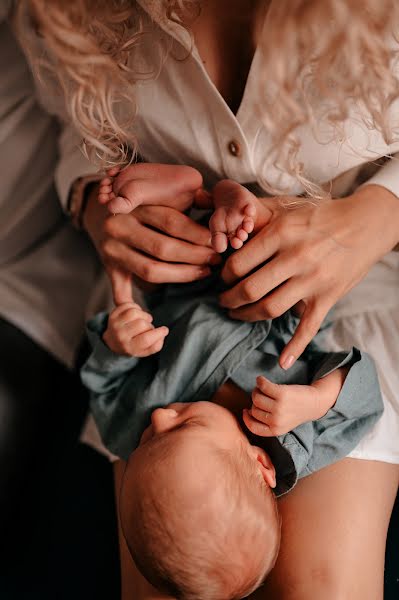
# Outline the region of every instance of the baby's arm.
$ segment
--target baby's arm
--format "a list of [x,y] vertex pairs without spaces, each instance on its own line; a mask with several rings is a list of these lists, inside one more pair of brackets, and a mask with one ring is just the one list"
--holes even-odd
[[103,341],[115,354],[131,356],[139,358],[149,356],[158,352],[162,349],[165,338],[169,331],[167,327],[161,327],[155,328],[152,322],[152,316],[141,308],[138,304],[132,303],[126,303],[114,309],[109,316],[107,328],[103,335]]
[[348,371],[348,367],[342,367],[309,385],[297,385],[277,384],[260,375],[257,379],[257,386],[252,393],[252,408],[243,411],[243,420],[250,431],[257,435],[265,437],[282,435],[309,421],[314,421],[324,416],[335,403],[342,388]]

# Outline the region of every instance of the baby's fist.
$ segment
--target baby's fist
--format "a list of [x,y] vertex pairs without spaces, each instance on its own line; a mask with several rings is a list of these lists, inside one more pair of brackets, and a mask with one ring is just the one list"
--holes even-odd
[[165,338],[169,331],[167,327],[161,327],[155,328],[152,323],[153,318],[150,314],[146,312],[136,303],[126,303],[119,306],[112,311],[109,317],[107,328],[103,335],[103,340],[112,351],[117,354],[138,357],[145,357],[157,353],[162,349]]

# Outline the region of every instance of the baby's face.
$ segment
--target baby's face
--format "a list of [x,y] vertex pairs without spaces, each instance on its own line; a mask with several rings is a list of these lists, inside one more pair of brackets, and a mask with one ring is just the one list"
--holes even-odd
[[[144,431],[138,448],[133,454],[137,469],[140,463],[151,461],[150,456],[152,449],[163,447],[161,451],[165,456],[179,447],[179,452],[175,453],[176,459],[173,464],[173,469],[178,476],[186,470],[189,463],[192,469],[201,469],[203,463],[209,450],[215,451],[216,449],[234,452],[245,450],[260,471],[267,485],[275,487],[275,470],[270,458],[263,449],[251,445],[242,430],[236,418],[229,410],[214,403],[204,401],[188,403],[173,403],[164,408],[159,408],[153,411],[151,419],[151,425]],[[207,466],[208,472],[212,467],[212,459]]]
[[141,439],[140,447],[162,436],[169,434],[179,437],[189,434],[191,439],[195,438],[205,444],[208,440],[212,439],[212,443],[217,443],[221,448],[230,449],[239,444],[249,444],[236,419],[230,411],[216,404],[205,401],[186,403],[173,403],[164,408],[159,408],[153,411],[151,419],[151,424],[144,432]]

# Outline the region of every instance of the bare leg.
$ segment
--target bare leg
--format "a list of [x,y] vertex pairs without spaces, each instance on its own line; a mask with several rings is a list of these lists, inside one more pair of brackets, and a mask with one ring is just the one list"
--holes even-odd
[[399,466],[385,463],[352,459],[345,459],[300,481],[294,490],[279,500],[283,526],[281,549],[277,563],[264,587],[250,597],[254,600],[382,600],[386,534],[399,480]]

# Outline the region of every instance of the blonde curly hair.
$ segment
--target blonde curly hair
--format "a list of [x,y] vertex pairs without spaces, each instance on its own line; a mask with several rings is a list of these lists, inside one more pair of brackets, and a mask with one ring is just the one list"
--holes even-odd
[[[300,141],[295,132],[300,125],[325,121],[337,130],[345,120],[353,103],[360,105],[366,126],[378,129],[389,144],[397,133],[389,109],[399,96],[395,28],[399,23],[399,2],[393,0],[270,0],[269,7],[258,43],[263,61],[263,77],[259,84],[259,115],[271,136],[274,150],[273,163],[306,183],[306,176],[297,160]],[[145,77],[155,77],[164,57],[173,50],[173,41],[166,36],[154,35],[154,43],[158,43],[160,60],[151,73],[143,73],[134,68],[134,57],[145,37],[155,33],[145,28],[141,10],[134,0],[72,0],[66,4],[63,0],[19,0],[19,12],[27,9],[38,31],[45,39],[54,73],[64,91],[69,114],[80,133],[88,150],[102,166],[125,164],[130,151],[135,150],[134,125],[136,110],[134,103],[134,84]],[[200,12],[201,2],[196,0],[159,0],[157,7],[161,18],[172,20],[187,29]]]

